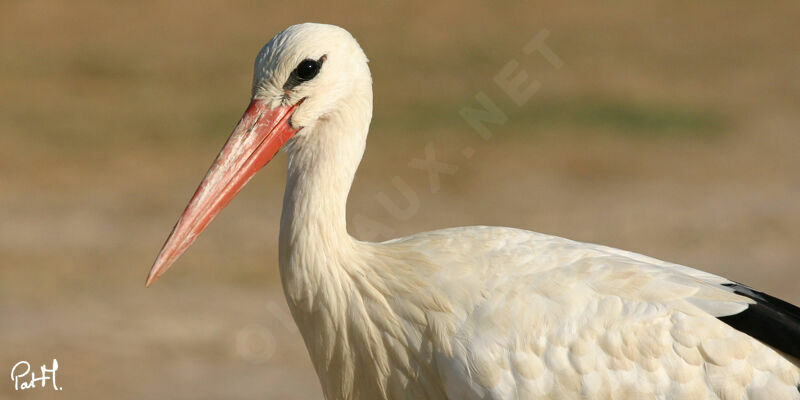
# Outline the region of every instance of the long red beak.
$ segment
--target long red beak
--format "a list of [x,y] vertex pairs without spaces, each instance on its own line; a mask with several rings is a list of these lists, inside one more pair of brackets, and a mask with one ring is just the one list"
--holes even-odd
[[289,119],[297,105],[274,108],[269,108],[264,100],[253,100],[249,106],[202,181],[164,244],[151,269],[146,281],[148,287],[165,272],[196,239],[214,218],[255,174],[259,170],[270,161],[279,150],[298,130],[289,124]]

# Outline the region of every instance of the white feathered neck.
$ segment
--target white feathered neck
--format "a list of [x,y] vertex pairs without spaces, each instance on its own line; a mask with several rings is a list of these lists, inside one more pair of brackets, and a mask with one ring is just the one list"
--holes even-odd
[[[280,233],[280,267],[281,279],[289,307],[303,337],[327,398],[374,398],[385,390],[362,382],[382,382],[389,375],[387,351],[381,338],[382,333],[373,318],[393,315],[384,298],[389,294],[378,288],[368,261],[373,246],[356,240],[348,234],[346,226],[346,201],[357,168],[363,154],[372,110],[372,96],[370,83],[366,79],[364,84],[357,86],[335,111],[319,119],[313,127],[303,129],[288,147],[289,162]],[[384,304],[382,313],[369,312],[370,304]],[[370,371],[374,376],[356,376],[359,371]]]
[[345,97],[340,107],[317,120],[315,124],[300,131],[287,146],[289,161],[280,230],[280,265],[282,278],[287,297],[297,305],[309,301],[327,275],[336,273],[333,263],[343,258],[350,259],[356,242],[346,231],[346,205],[348,194],[363,153],[372,112],[372,100],[371,83],[368,76],[364,83],[356,86],[351,94]]

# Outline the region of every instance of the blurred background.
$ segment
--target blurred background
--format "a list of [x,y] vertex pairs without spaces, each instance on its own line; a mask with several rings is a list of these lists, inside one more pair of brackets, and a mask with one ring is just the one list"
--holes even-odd
[[[277,272],[277,237],[286,161],[283,154],[259,174],[164,278],[147,291],[143,281],[162,242],[249,100],[252,62],[261,45],[289,24],[311,21],[343,25],[358,39],[372,62],[376,109],[367,151],[349,200],[350,229],[358,238],[378,240],[449,226],[479,224],[513,226],[627,249],[721,274],[798,304],[800,300],[800,28],[800,3],[727,1],[505,2],[350,2],[269,4],[255,1],[107,1],[5,0],[0,3],[0,355],[0,398],[321,399],[318,382],[285,306]],[[35,369],[57,357],[59,393],[49,388],[15,392],[8,374],[15,362],[27,359]],[[477,93],[486,94],[508,117],[506,124],[490,126],[494,136],[484,141],[458,114],[463,107],[477,107]],[[499,71],[512,60],[542,87],[520,107],[494,82]],[[427,148],[452,169],[433,187],[426,171],[409,166],[425,156]],[[544,30],[550,33],[545,42],[565,64],[555,69],[540,53],[524,54],[523,47]]]

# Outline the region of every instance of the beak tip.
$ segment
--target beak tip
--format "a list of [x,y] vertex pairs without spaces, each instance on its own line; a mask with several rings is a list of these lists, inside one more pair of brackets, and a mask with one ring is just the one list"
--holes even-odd
[[145,287],[148,288],[159,278],[156,275],[151,272],[148,276],[145,283]]
[[156,261],[152,267],[146,279],[145,286],[147,288],[149,288],[162,274],[167,269],[163,267],[163,262],[160,254]]

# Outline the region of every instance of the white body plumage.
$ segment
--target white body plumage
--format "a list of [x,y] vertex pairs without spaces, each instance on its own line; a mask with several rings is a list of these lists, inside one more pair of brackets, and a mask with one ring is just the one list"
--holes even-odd
[[[487,227],[465,227],[432,232],[379,244],[355,242],[352,255],[320,267],[332,269],[317,283],[309,273],[302,285],[311,298],[298,298],[287,290],[288,299],[328,398],[461,399],[530,399],[541,398],[798,399],[799,367],[769,347],[714,318],[743,311],[752,300],[725,290],[723,278],[623,251],[515,229]],[[305,271],[316,267],[291,265],[281,270]]]

